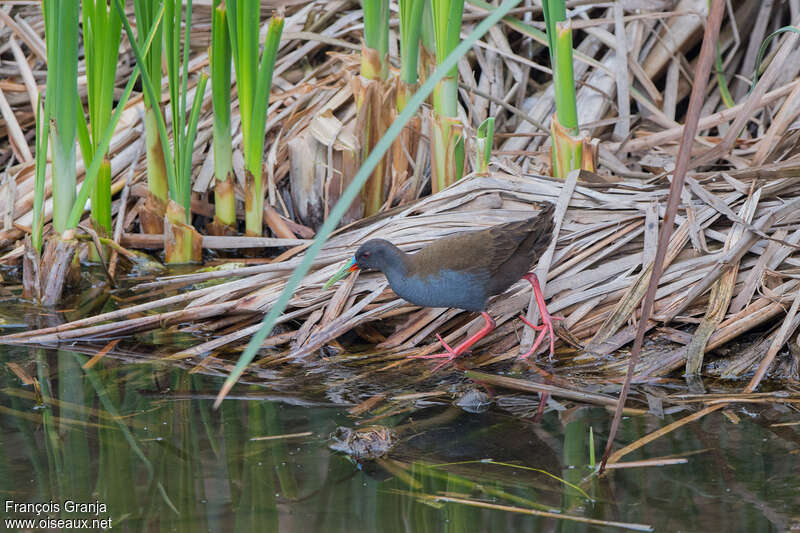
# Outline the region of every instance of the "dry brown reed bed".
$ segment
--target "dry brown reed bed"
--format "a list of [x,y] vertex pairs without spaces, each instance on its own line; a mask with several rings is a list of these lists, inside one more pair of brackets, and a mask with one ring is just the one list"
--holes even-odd
[[[376,350],[361,354],[343,354],[326,359],[331,363],[357,361],[364,374],[402,366],[425,367],[424,363],[404,359],[409,353],[430,353],[438,348],[432,331],[446,331],[445,340],[451,343],[481,327],[477,317],[457,310],[415,308],[395,296],[380,274],[360,274],[327,291],[321,286],[363,240],[374,237],[387,238],[410,252],[439,237],[528,215],[537,202],[550,201],[567,205],[549,268],[545,290],[552,312],[565,316],[566,339],[579,342],[579,350],[560,349],[557,366],[565,366],[573,377],[608,379],[624,369],[625,357],[609,357],[632,340],[634,315],[643,294],[657,224],[654,203],[667,194],[663,185],[643,186],[638,179],[589,186],[539,177],[496,174],[468,178],[449,189],[376,220],[342,230],[326,245],[280,321],[284,329],[265,343],[275,349],[255,364],[261,366],[319,357],[319,350],[354,328],[367,340],[377,343]],[[646,351],[637,374],[643,378],[663,376],[684,365],[689,354],[708,352],[760,327],[780,324],[796,293],[798,260],[791,256],[800,242],[798,164],[786,163],[763,172],[780,171],[786,178],[767,180],[752,170],[700,176],[692,180],[694,221],[679,216],[666,271],[661,280],[656,309],[659,320],[672,322],[668,328],[657,328],[656,334],[670,343],[654,343]],[[300,259],[293,259],[231,270],[168,277],[132,287],[137,294],[168,289],[165,297],[51,328],[8,335],[1,340],[8,343],[48,343],[104,340],[158,327],[210,335],[211,339],[168,357],[200,361],[248,339],[283,288],[287,274]],[[503,368],[518,355],[521,329],[517,316],[526,309],[530,296],[529,286],[522,281],[493,301],[490,310],[499,328],[476,346],[468,364],[477,368]],[[764,354],[755,348],[773,340],[779,331],[762,332],[752,348],[705,368],[708,374],[736,377],[752,370]],[[723,306],[729,312],[708,319],[707,310]],[[790,317],[789,330],[779,334],[786,339],[800,322]],[[705,242],[706,250],[695,250],[693,242]],[[198,287],[209,280],[222,280],[220,284]],[[571,197],[564,196],[574,185]]]
[[[519,22],[539,18],[536,7],[521,8],[488,35],[459,66],[465,114],[472,128],[488,116],[496,116],[499,142],[491,176],[473,176],[434,196],[419,199],[426,187],[426,150],[419,150],[404,181],[392,183],[385,214],[358,223],[355,208],[343,229],[331,239],[300,286],[247,380],[322,365],[346,382],[403,374],[407,385],[431,377],[405,355],[435,352],[434,330],[451,343],[480,327],[474,316],[457,310],[419,309],[396,298],[378,274],[355,276],[328,291],[321,285],[365,238],[384,237],[411,251],[440,236],[526,216],[543,201],[557,202],[560,227],[554,246],[540,263],[550,310],[566,318],[554,367],[556,374],[571,378],[540,385],[529,379],[497,382],[497,387],[551,393],[566,399],[613,405],[613,397],[594,398],[588,384],[619,380],[627,363],[625,348],[634,337],[638,308],[647,285],[673,164],[682,130],[681,103],[689,93],[694,57],[684,55],[701,37],[706,0],[635,3],[623,10],[576,1],[576,74],[580,122],[600,143],[600,173],[562,182],[536,175],[546,168],[547,127],[554,105],[543,48],[537,33]],[[769,64],[754,91],[747,93],[757,48],[766,35],[798,12],[798,1],[772,6],[751,0],[732,6],[720,36],[721,59],[737,105],[725,107],[716,83],[710,83],[693,152],[695,173],[689,177],[659,287],[650,339],[635,374],[643,381],[663,377],[691,362],[705,375],[738,379],[789,344],[791,350],[776,375],[796,380],[798,266],[800,187],[796,121],[800,108],[800,48],[793,34],[775,40],[767,56]],[[355,111],[349,79],[356,71],[361,19],[352,1],[291,2],[277,65],[268,125],[268,237],[206,237],[206,248],[292,247],[267,263],[230,270],[168,277],[132,287],[134,294],[120,310],[49,328],[3,336],[0,342],[19,344],[99,342],[157,328],[206,336],[204,342],[162,357],[208,372],[228,372],[232,353],[249,338],[282,289],[314,230],[340,195],[343,152],[352,146]],[[36,6],[0,5],[0,108],[5,122],[0,127],[0,211],[3,215],[0,263],[18,264],[31,220],[33,165],[30,149],[36,86],[44,82],[42,24]],[[124,247],[157,247],[160,238],[136,233],[138,213],[143,204],[144,165],[141,100],[134,97],[110,146],[116,200],[117,239]],[[477,369],[486,384],[496,370],[507,370],[529,339],[516,317],[529,307],[529,284],[521,282],[491,303],[499,327],[479,343],[464,364]],[[212,214],[208,191],[212,183],[210,93],[206,97],[194,154],[195,179],[192,211],[199,220]],[[192,71],[206,68],[210,11],[199,4],[194,13]],[[479,1],[467,6],[464,31],[486,12]],[[348,342],[368,341],[375,349],[354,352],[336,340],[351,332]],[[133,58],[124,44],[121,56],[120,83],[124,83]],[[239,135],[235,140],[234,170],[243,181]],[[455,371],[453,367],[439,371],[430,384]],[[417,392],[437,396],[443,391],[435,387]],[[627,61],[616,60],[616,50],[626,51]],[[383,398],[395,395],[388,383]]]

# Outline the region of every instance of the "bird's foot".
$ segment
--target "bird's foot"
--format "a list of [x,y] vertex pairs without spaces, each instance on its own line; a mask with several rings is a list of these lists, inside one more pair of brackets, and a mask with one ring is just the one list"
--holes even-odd
[[555,335],[552,322],[554,320],[563,320],[563,317],[555,317],[551,316],[546,307],[543,293],[537,278],[536,274],[531,272],[522,277],[531,284],[540,313],[542,322],[542,325],[537,326],[531,323],[524,317],[520,316],[523,322],[535,330],[540,332],[532,348],[526,354],[519,356],[523,359],[526,359],[533,354],[543,340],[545,335],[549,333],[550,347],[550,351],[549,356],[551,361],[554,354],[554,349]]
[[520,359],[527,359],[534,354],[536,350],[542,342],[546,335],[549,336],[550,348],[549,356],[551,360],[554,355],[555,331],[554,333],[553,322],[555,320],[563,320],[563,317],[553,317],[546,310],[540,310],[542,317],[542,324],[537,326],[533,324],[522,315],[520,315],[520,319],[527,325],[533,329],[540,332],[537,337],[532,347],[527,353],[520,355]]
[[436,336],[446,351],[446,353],[433,354],[429,355],[409,356],[409,358],[427,359],[444,358],[445,360],[434,368],[432,372],[436,372],[438,369],[452,361],[461,355],[468,352],[471,346],[487,335],[495,326],[494,320],[485,311],[481,313],[485,321],[484,327],[472,336],[467,339],[455,348],[451,348],[442,338],[437,332]]
[[452,349],[437,332],[436,336],[445,350],[447,352],[425,355],[417,355],[407,356],[411,359],[446,359],[432,369],[432,372],[436,372],[440,368],[446,365],[463,353],[458,351],[458,349]]

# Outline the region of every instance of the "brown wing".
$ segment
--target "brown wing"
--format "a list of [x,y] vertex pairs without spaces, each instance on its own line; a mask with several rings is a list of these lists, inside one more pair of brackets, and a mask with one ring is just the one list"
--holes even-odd
[[[518,230],[523,234],[521,240],[517,241],[516,248],[509,252],[504,249],[504,257],[497,256],[490,267],[490,276],[491,282],[488,288],[488,295],[500,294],[521,278],[534,264],[550,243],[552,238],[554,206],[549,203],[547,208],[542,210],[538,216],[521,222],[527,225]],[[509,234],[515,233],[513,227],[504,233]],[[514,246],[511,242],[507,247]]]
[[519,279],[533,262],[534,257],[540,253],[541,246],[536,245],[545,236],[549,237],[552,231],[552,205],[535,217],[524,220],[510,222],[485,229],[456,235],[440,239],[423,249],[412,257],[416,273],[433,275],[443,269],[468,272],[481,279],[486,279],[488,294],[495,294],[502,291]]

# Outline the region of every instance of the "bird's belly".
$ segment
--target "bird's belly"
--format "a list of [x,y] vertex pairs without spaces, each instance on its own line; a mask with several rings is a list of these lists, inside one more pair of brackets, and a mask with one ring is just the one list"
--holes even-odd
[[434,275],[428,276],[410,276],[389,280],[393,290],[402,298],[417,305],[428,307],[450,307],[464,309],[472,311],[481,311],[486,308],[487,296],[483,286],[474,275],[464,272],[449,270],[444,270]]

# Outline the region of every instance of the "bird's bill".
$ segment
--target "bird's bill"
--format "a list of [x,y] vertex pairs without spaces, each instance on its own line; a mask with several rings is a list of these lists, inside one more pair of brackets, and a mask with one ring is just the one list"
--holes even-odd
[[353,257],[335,274],[326,282],[323,288],[326,289],[330,288],[332,285],[352,272],[359,270],[359,267],[356,262],[355,257]]

